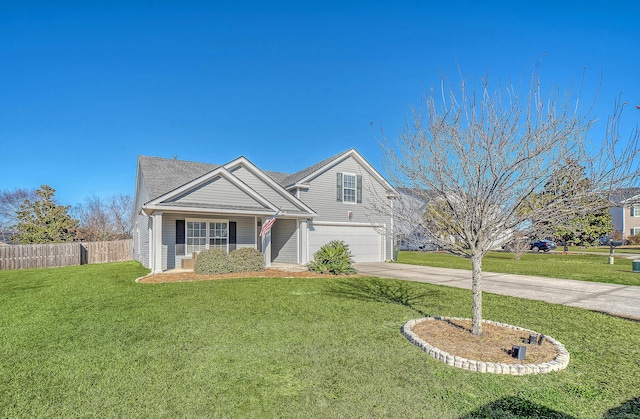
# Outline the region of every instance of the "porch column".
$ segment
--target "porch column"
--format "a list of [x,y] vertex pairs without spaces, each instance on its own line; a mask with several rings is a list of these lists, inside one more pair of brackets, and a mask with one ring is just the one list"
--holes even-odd
[[302,266],[309,262],[308,257],[308,227],[307,220],[301,220],[299,224],[299,236],[300,240],[299,253],[300,251],[299,258],[299,262]]
[[148,233],[147,244],[148,268],[153,269],[154,263],[153,240],[153,217],[147,215],[147,223]]
[[[262,238],[262,251],[264,255],[265,265],[266,268],[271,267],[271,230],[269,230]],[[264,225],[265,221],[264,217],[261,224]]]
[[157,212],[153,214],[153,256],[154,254],[153,262],[153,266],[152,271],[155,273],[162,272],[162,212]]

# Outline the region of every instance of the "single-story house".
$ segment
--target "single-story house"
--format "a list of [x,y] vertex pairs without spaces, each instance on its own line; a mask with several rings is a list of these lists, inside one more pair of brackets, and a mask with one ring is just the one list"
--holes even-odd
[[[398,194],[394,187],[355,149],[350,149],[292,174],[262,170],[246,158],[241,157],[220,165],[154,157],[138,156],[133,234],[135,259],[156,272],[191,265],[194,252],[210,248],[221,248],[229,252],[240,247],[254,247],[264,254],[266,267],[272,263],[307,264],[320,247],[332,240],[343,240],[348,244],[356,262],[391,260],[393,253],[393,217],[376,212],[370,204],[373,200],[393,200]],[[277,214],[276,220],[269,232],[260,237],[261,226]]]
[[623,240],[636,235],[640,235],[640,188],[625,188],[614,191],[611,195],[610,200],[612,204],[609,211],[612,217],[614,232],[620,232]]

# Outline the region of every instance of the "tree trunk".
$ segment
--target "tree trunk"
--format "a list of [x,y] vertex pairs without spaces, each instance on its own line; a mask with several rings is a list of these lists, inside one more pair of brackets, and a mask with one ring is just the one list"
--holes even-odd
[[472,304],[472,334],[476,336],[482,336],[482,255],[474,254],[472,252],[471,262],[472,260],[472,295],[473,299]]

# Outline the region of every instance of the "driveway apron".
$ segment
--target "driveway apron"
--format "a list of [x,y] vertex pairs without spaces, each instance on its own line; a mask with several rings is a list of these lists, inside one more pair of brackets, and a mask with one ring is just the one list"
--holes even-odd
[[[483,271],[483,291],[491,293],[547,302],[597,311],[631,319],[640,320],[640,287],[534,276],[507,274],[488,272]],[[412,265],[397,263],[371,262],[354,264],[360,274],[435,284],[467,289],[471,289],[471,270],[452,269]]]

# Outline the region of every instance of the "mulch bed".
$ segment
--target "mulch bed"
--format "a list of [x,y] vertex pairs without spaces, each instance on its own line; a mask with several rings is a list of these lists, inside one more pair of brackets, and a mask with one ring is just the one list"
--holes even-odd
[[[331,278],[336,277],[333,275],[321,274],[309,271],[297,272],[292,272],[273,269],[266,269],[261,271],[212,275],[197,274],[193,272],[161,273],[144,277],[138,282],[143,283],[155,283],[184,282],[214,280],[255,277],[260,278]],[[357,277],[357,275],[350,275],[349,277]]]
[[[471,320],[449,320],[433,320],[423,321],[415,325],[411,330],[431,345],[450,354],[472,360],[486,362],[513,364],[537,364],[551,361],[559,354],[555,346],[546,340],[540,345],[534,344],[528,345],[529,333],[495,325],[484,323],[482,327],[483,334],[480,338],[471,334]],[[520,361],[512,357],[509,352],[513,345],[526,345],[526,352],[525,359]]]

